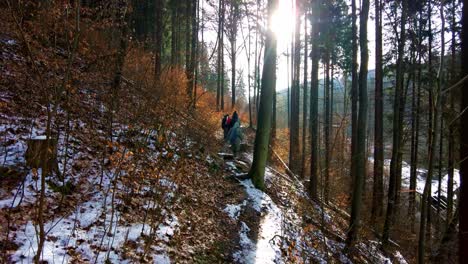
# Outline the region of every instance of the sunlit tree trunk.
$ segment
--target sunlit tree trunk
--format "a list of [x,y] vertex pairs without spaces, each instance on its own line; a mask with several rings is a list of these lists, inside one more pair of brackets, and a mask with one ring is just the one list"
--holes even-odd
[[[252,165],[249,172],[249,176],[251,177],[254,184],[259,189],[264,190],[264,176],[269,147],[272,113],[273,96],[276,88],[276,50],[277,42],[272,30],[271,19],[269,19],[268,30],[266,36],[265,51],[263,68],[262,81],[261,97],[259,109],[258,127],[256,133]],[[268,18],[271,18],[273,13],[276,9],[279,0],[268,0]]]

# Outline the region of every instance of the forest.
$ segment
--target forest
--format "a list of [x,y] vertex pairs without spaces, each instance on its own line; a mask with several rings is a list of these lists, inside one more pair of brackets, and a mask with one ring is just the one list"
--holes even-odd
[[402,263],[466,263],[468,258],[468,32],[468,4],[466,0],[119,0],[71,0],[67,1],[1,0],[0,13],[0,263],[198,263]]

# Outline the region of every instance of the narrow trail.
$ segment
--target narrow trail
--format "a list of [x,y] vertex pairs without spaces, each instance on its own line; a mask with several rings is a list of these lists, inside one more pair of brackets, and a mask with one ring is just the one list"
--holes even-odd
[[[242,192],[243,199],[234,204],[227,204],[224,210],[229,216],[233,220],[237,223],[238,238],[236,250],[231,253],[234,261],[237,263],[282,263],[286,262],[282,258],[282,239],[285,232],[284,223],[284,215],[282,209],[276,205],[269,195],[255,188],[251,180],[247,178],[247,174],[252,162],[252,143],[244,143],[243,151],[235,158],[234,158],[226,143],[218,154],[224,161],[224,177],[237,182],[239,188],[235,192]],[[271,174],[271,170],[267,168],[267,173]]]
[[[242,152],[235,159],[226,143],[220,150],[218,156],[223,159],[223,177],[236,183],[229,192],[242,192],[233,203],[226,204],[223,211],[227,213],[233,222],[236,223],[238,235],[233,234],[229,235],[237,239],[235,248],[229,253],[234,263],[328,263],[332,262],[343,263],[392,263],[392,260],[384,256],[380,250],[376,241],[370,241],[358,245],[360,256],[352,261],[343,253],[345,233],[348,221],[338,214],[327,209],[323,210],[320,206],[309,199],[303,182],[294,177],[280,172],[269,165],[265,169],[266,193],[256,189],[247,175],[253,159],[253,144],[247,139]],[[398,251],[392,258],[395,263],[406,263]]]

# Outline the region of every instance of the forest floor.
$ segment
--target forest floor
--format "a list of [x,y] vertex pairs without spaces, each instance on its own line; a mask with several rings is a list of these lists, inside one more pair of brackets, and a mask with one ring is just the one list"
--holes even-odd
[[[47,233],[42,258],[46,263],[137,263],[142,262],[165,263],[385,263],[392,261],[381,253],[376,242],[361,242],[358,247],[359,251],[349,258],[343,252],[347,220],[332,210],[324,209],[309,200],[300,180],[282,173],[272,167],[267,167],[265,176],[267,193],[256,190],[249,179],[238,179],[247,171],[252,159],[251,148],[236,159],[229,158],[227,146],[221,144],[217,152],[202,155],[192,152],[184,157],[166,150],[154,152],[154,158],[167,157],[166,166],[184,166],[182,160],[189,159],[197,172],[191,176],[167,174],[134,188],[126,185],[124,174],[115,168],[110,168],[100,175],[96,155],[83,144],[74,144],[69,179],[76,186],[72,192],[65,195],[54,187],[54,177],[50,176],[46,188],[47,204],[45,229]],[[44,133],[39,123],[32,124],[33,129],[24,129],[24,119],[17,116],[2,114],[1,136],[8,141],[0,158],[3,162],[0,204],[2,262],[31,263],[36,251],[38,242],[38,229],[35,213],[40,190],[40,171],[27,167],[24,157],[28,140],[40,137]],[[396,263],[406,263],[397,251],[393,258]],[[12,99],[6,93],[0,97],[3,102]],[[151,148],[157,143],[150,137],[148,144]],[[253,140],[253,132],[247,131],[249,142]]]

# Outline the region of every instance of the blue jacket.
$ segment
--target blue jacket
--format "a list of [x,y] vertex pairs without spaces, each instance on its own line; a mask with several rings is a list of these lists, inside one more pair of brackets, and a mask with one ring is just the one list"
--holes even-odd
[[239,139],[239,141],[243,139],[243,136],[240,127],[240,122],[238,121],[236,122],[235,122],[233,126],[230,130],[228,136],[229,141],[231,144],[235,144],[237,139]]

